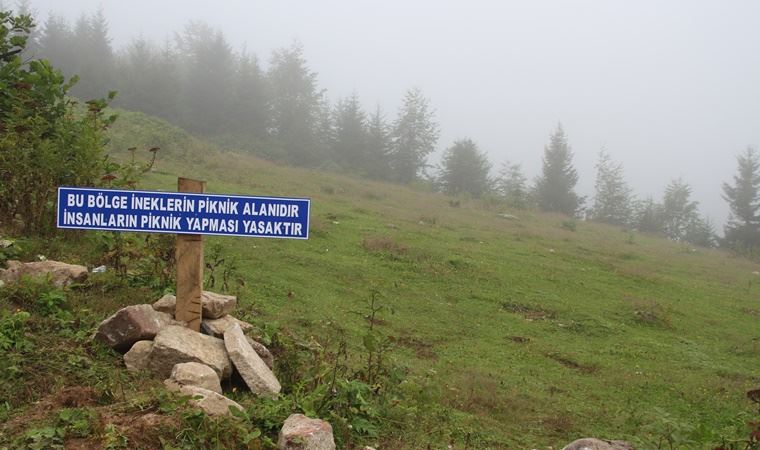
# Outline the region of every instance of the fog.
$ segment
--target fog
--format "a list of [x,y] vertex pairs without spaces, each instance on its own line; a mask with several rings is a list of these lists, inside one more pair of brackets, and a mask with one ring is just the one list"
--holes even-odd
[[34,0],[29,3],[42,23],[50,10],[73,20],[81,13],[103,8],[115,49],[139,35],[158,41],[169,39],[190,20],[202,20],[222,30],[236,50],[245,47],[265,64],[272,50],[301,41],[310,66],[331,101],[357,92],[367,110],[379,103],[391,117],[408,87],[419,86],[434,106],[441,131],[438,147],[440,151],[459,138],[469,137],[487,151],[496,169],[505,161],[520,162],[530,179],[539,172],[543,148],[559,121],[565,127],[581,179],[577,190],[584,195],[592,196],[597,154],[603,146],[625,168],[627,179],[639,196],[660,196],[669,179],[681,177],[692,186],[701,208],[721,231],[728,209],[721,197],[720,183],[730,180],[736,169],[735,156],[749,145],[760,144],[760,43],[755,32],[760,3],[753,1],[559,1],[381,1],[200,1],[174,0],[150,1]]

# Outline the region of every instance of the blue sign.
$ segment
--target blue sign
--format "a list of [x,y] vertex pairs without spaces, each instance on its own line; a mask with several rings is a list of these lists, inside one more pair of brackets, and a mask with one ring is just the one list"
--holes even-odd
[[299,239],[308,239],[310,199],[166,192],[58,187],[57,228],[185,234],[194,234]]

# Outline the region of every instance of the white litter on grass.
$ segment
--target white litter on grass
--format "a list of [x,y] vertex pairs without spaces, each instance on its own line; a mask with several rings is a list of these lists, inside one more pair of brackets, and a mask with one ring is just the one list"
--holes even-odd
[[39,254],[36,256],[39,261],[43,261],[47,260],[46,256]]
[[91,272],[94,273],[102,273],[106,272],[107,268],[105,265],[103,265],[93,268]]

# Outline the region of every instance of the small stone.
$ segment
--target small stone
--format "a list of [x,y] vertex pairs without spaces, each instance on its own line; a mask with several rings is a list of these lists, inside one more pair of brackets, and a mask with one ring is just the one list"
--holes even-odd
[[233,324],[224,334],[224,344],[230,359],[241,376],[252,392],[258,395],[272,396],[278,394],[281,389],[280,383],[266,364],[248,342],[239,325]]
[[166,294],[158,300],[152,304],[153,309],[157,311],[169,314],[173,317],[175,315],[176,303],[176,296],[171,294]]
[[585,438],[574,441],[566,446],[561,450],[634,450],[633,445],[625,441],[615,440],[602,440],[594,438]]
[[50,281],[55,287],[60,288],[67,286],[75,282],[80,282],[87,278],[88,274],[88,270],[85,266],[69,264],[51,260],[47,260],[24,263],[10,259],[7,263],[7,269],[0,269],[0,281],[7,283],[18,281],[23,276],[28,276],[38,278],[44,278],[49,277]]
[[171,316],[154,310],[150,305],[143,304],[125,307],[120,310],[100,323],[96,332],[93,337],[97,340],[117,350],[122,351],[129,349],[136,341],[153,339],[160,330],[172,322]]
[[134,343],[129,351],[123,357],[127,370],[133,372],[140,371],[146,369],[148,365],[148,361],[153,345],[153,341],[147,340],[142,340]]
[[216,392],[196,386],[180,386],[180,392],[185,395],[188,395],[192,397],[188,403],[203,410],[208,416],[221,416],[230,414],[230,407],[235,408],[242,411],[244,409],[239,404]]
[[167,382],[171,381],[181,386],[195,386],[210,390],[222,395],[222,391],[219,378],[214,370],[203,364],[195,362],[179,363],[173,367],[170,377]]
[[293,414],[287,418],[279,434],[278,443],[279,450],[335,450],[335,446],[332,428],[328,422],[317,419],[311,419],[301,414]]
[[202,304],[202,312],[203,318],[210,319],[218,319],[232,312],[236,305],[237,299],[235,296],[219,294],[208,291],[203,291],[201,300]]
[[201,325],[201,331],[206,334],[223,339],[224,332],[233,324],[237,323],[244,332],[252,329],[253,327],[250,323],[242,321],[228,314],[218,319],[203,319]]
[[254,340],[248,336],[246,336],[246,339],[251,346],[261,358],[265,363],[269,369],[274,369],[274,357],[267,347],[260,343]]
[[185,327],[173,325],[165,327],[156,335],[148,366],[162,376],[169,377],[176,364],[187,362],[197,362],[207,365],[216,372],[220,379],[226,379],[231,375],[232,367],[226,351],[224,342],[220,339],[198,333]]

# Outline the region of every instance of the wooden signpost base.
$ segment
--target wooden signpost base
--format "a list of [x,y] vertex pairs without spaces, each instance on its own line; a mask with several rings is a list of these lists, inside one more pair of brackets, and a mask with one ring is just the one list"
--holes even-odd
[[[186,322],[188,328],[199,332],[202,318],[202,304],[201,296],[202,292],[204,260],[203,255],[203,235],[178,234],[176,242],[177,284],[176,289],[176,307],[175,316],[176,320]],[[203,193],[205,188],[205,182],[191,179],[178,178],[178,192]]]

